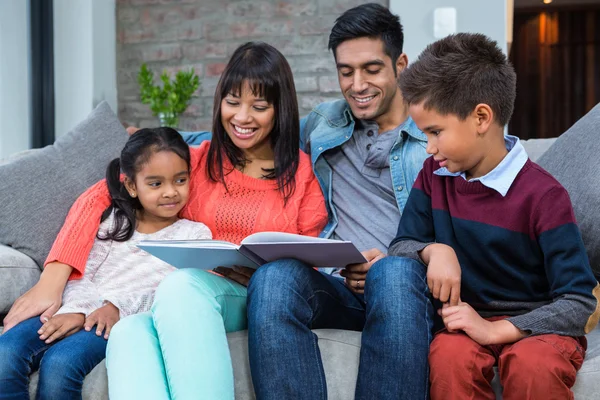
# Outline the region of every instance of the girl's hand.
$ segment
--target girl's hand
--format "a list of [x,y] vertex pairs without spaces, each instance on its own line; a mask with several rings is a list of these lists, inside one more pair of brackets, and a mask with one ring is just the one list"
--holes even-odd
[[96,333],[97,336],[101,336],[103,331],[105,331],[104,338],[108,339],[112,327],[119,321],[120,317],[119,309],[111,303],[109,301],[107,304],[91,313],[85,320],[85,330],[90,331],[97,324]]
[[222,266],[214,269],[214,271],[221,275],[230,279],[246,287],[247,287],[252,276],[256,271],[256,269],[240,266],[234,266],[230,268],[222,267]]
[[43,323],[51,318],[57,312],[61,305],[62,301],[62,294],[68,278],[72,270],[70,266],[58,262],[48,264],[44,269],[39,281],[34,286],[15,301],[3,322],[5,332],[24,320],[40,315],[40,321]]
[[62,314],[56,315],[46,321],[37,333],[40,334],[40,340],[44,340],[48,344],[71,335],[79,331],[83,326],[86,317],[80,313],[68,313],[66,314]]

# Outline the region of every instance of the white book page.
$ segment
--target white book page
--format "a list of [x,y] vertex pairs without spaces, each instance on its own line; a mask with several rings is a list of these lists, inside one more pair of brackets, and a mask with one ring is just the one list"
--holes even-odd
[[240,247],[232,243],[226,241],[222,241],[206,239],[197,239],[193,240],[145,240],[139,244],[146,246],[163,247],[188,248],[203,248],[226,249],[237,249]]
[[295,234],[279,232],[259,232],[246,237],[241,243],[242,245],[247,244],[270,243],[338,243],[342,241],[329,239],[306,236]]

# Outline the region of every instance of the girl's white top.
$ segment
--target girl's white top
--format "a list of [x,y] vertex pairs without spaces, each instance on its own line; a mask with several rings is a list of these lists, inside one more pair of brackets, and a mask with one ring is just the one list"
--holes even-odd
[[[63,294],[63,304],[56,314],[73,313],[82,313],[86,316],[109,302],[115,305],[120,311],[120,318],[149,310],[153,302],[155,290],[163,278],[175,268],[136,246],[142,240],[173,240],[196,239],[211,239],[212,235],[208,227],[204,224],[181,219],[171,225],[151,234],[146,234],[135,231],[131,239],[124,242],[96,239],[90,253],[82,279],[68,281]],[[102,237],[114,221],[114,212],[100,225],[99,232]]]

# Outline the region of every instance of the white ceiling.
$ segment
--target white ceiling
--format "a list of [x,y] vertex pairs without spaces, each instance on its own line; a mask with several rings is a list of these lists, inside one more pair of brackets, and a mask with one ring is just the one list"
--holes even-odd
[[566,6],[576,5],[595,4],[600,5],[600,0],[553,0],[551,4],[543,4],[543,0],[514,0],[515,8],[543,7],[547,7]]

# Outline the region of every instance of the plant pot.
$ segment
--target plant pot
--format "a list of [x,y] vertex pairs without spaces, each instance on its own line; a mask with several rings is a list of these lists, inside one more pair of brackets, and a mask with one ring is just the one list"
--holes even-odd
[[166,112],[162,113],[162,112],[158,114],[159,119],[159,123],[161,127],[169,127],[175,129],[179,128],[178,127],[179,121],[179,116],[174,113]]

